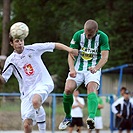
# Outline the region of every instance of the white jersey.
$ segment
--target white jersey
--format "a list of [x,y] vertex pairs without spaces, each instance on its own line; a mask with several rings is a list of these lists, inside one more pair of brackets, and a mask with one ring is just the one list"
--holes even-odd
[[[73,117],[77,117],[75,118],[80,117],[82,118],[83,116],[82,108],[78,107],[74,108],[71,110],[71,116]],[[84,99],[81,97],[77,97],[78,101],[83,105],[85,105]],[[74,106],[78,105],[78,103],[75,99],[75,96],[74,99],[73,104]]]
[[[39,85],[50,85],[54,86],[53,80],[52,79],[47,69],[43,63],[41,59],[41,55],[45,52],[53,52],[53,50],[55,47],[55,43],[34,43],[36,44],[24,46],[24,49],[22,53],[20,54],[16,53],[15,51],[6,59],[4,67],[2,74],[2,77],[5,79],[6,83],[12,74],[13,73],[17,79],[19,84],[19,89],[21,94],[21,98],[25,97],[28,94]],[[49,93],[53,90],[47,90]]]

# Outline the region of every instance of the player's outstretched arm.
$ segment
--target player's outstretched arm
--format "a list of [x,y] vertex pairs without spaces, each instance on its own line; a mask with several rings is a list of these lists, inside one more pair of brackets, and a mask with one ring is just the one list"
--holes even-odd
[[55,48],[59,50],[63,50],[68,52],[74,55],[74,56],[78,56],[78,50],[77,49],[73,49],[61,43],[55,43]]
[[0,83],[2,84],[6,83],[4,79],[0,73]]

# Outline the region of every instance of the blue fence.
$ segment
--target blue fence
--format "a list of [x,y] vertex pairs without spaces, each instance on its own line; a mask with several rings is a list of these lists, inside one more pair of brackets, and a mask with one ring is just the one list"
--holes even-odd
[[[56,118],[55,119],[56,113],[56,108],[57,102],[56,104],[57,98],[58,97],[62,97],[63,95],[64,94],[60,94],[50,93],[52,94],[48,95],[52,97],[52,108],[51,106],[52,110],[52,117],[51,121],[52,125],[52,130],[51,128],[52,132],[53,133],[55,132],[55,128]],[[109,98],[110,100],[109,99],[110,107],[110,129],[112,133],[114,129],[115,130],[116,130],[113,125],[114,125],[113,120],[114,122],[113,118],[114,118],[113,114],[111,110],[111,106],[114,101],[113,95],[108,94],[106,95],[99,95],[101,96],[105,96]],[[20,93],[0,93],[0,97],[12,97],[10,96],[15,97],[20,97]],[[88,95],[86,94],[80,94],[80,96],[85,97]]]

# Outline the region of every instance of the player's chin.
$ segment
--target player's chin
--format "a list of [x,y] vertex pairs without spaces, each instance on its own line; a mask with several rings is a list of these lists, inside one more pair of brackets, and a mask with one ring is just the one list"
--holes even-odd
[[23,51],[23,47],[18,47],[20,48],[15,49],[17,53],[22,53]]

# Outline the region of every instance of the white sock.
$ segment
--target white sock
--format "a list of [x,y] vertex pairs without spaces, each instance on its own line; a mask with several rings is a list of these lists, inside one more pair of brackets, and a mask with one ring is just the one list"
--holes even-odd
[[46,129],[46,114],[44,108],[41,106],[40,108],[36,110],[36,120],[38,125],[39,133],[45,133]]
[[46,122],[42,123],[37,123],[38,125],[39,133],[45,133],[46,129]]

